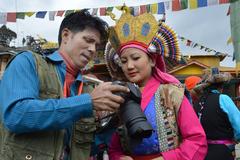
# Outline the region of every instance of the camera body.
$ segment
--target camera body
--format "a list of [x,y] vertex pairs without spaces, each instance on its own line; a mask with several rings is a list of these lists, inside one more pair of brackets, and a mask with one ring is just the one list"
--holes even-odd
[[146,117],[144,113],[142,112],[140,104],[141,104],[141,93],[138,87],[132,83],[128,82],[114,81],[113,84],[115,84],[125,86],[129,88],[130,92],[128,93],[119,92],[117,93],[116,94],[124,98],[125,102],[121,105],[119,111],[119,115],[120,119],[126,127],[128,132],[128,135],[132,138],[141,139],[150,137],[152,133],[152,127],[148,122]]

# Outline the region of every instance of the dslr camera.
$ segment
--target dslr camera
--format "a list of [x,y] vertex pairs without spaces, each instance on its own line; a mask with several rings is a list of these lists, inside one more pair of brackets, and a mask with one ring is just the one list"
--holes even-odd
[[144,113],[142,112],[140,104],[141,104],[141,93],[138,87],[132,83],[128,82],[114,81],[113,84],[116,85],[120,85],[128,87],[130,91],[129,93],[118,92],[114,94],[124,97],[125,101],[123,104],[121,104],[118,114],[119,117],[121,122],[126,126],[128,133],[128,134],[131,138],[135,138],[140,139],[150,137],[152,133],[152,127],[148,122],[146,117]]

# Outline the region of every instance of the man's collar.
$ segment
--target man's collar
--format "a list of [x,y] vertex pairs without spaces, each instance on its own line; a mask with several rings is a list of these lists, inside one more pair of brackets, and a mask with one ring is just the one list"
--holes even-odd
[[53,53],[46,56],[47,58],[54,62],[63,62],[64,61],[62,57],[59,53],[58,51],[59,50],[53,52]]
[[[46,56],[48,59],[55,63],[60,63],[64,61],[61,55],[60,55],[58,50],[54,52],[53,53]],[[87,80],[84,80],[82,75],[80,71],[79,74],[77,76],[76,81],[80,81],[87,82]]]

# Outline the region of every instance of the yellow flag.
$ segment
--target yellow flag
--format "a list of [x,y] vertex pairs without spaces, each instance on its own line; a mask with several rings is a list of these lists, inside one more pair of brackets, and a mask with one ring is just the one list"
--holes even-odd
[[151,4],[151,13],[153,14],[157,14],[157,10],[158,4],[156,2],[155,4]]
[[231,44],[233,42],[232,37],[229,37],[228,41],[227,39],[227,45]]
[[28,15],[26,16],[30,17],[36,12],[26,12],[25,15]]
[[189,0],[189,8],[192,9],[196,9],[198,6],[198,4],[197,0]]

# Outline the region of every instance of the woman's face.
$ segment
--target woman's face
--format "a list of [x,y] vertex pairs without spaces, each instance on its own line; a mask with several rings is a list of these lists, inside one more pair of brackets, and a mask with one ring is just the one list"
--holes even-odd
[[138,84],[140,88],[141,87],[145,86],[146,82],[148,81],[151,76],[152,72],[152,67],[155,65],[151,58],[143,51],[139,49],[135,48],[127,48],[123,50],[120,57],[122,64],[122,69],[126,77],[129,81]]

